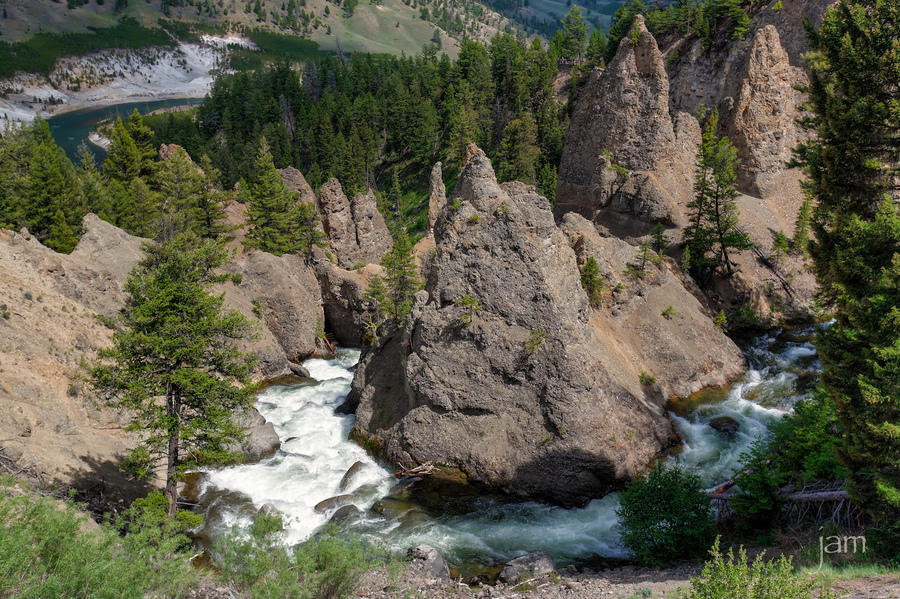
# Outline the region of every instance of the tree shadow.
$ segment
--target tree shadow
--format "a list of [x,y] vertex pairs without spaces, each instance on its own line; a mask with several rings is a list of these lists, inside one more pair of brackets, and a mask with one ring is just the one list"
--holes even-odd
[[111,459],[99,459],[92,456],[78,456],[83,468],[72,468],[56,483],[57,487],[74,491],[74,499],[79,502],[85,504],[85,508],[96,517],[109,513],[118,513],[127,508],[136,499],[144,496],[157,489],[152,478],[138,480],[122,472],[121,467],[123,458]]

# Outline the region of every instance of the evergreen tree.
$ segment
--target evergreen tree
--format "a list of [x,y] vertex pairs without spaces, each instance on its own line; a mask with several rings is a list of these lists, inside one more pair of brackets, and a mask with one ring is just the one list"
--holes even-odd
[[158,197],[141,178],[135,178],[125,188],[127,192],[127,201],[120,204],[123,208],[119,214],[119,220],[117,224],[133,235],[150,239],[159,233],[160,220],[159,209],[160,202]]
[[530,113],[525,113],[518,118],[513,120],[505,127],[498,158],[498,178],[502,181],[509,181],[516,180],[531,184],[535,184],[535,167],[540,151],[536,143],[537,129],[534,121]]
[[590,66],[599,66],[603,64],[607,49],[607,37],[599,27],[593,30],[589,38],[586,56],[586,60]]
[[276,169],[266,139],[262,137],[254,164],[255,174],[248,182],[249,194],[249,203],[247,207],[248,228],[246,245],[279,255],[297,250],[300,246],[294,230],[297,220],[294,196],[286,187],[282,178]]
[[[69,234],[80,228],[80,220],[86,212],[80,192],[80,187],[74,167],[62,151],[51,138],[42,142],[35,148],[27,177],[27,191],[25,207],[25,223],[29,231],[44,243],[55,243],[60,238],[59,234],[53,236],[54,241],[49,241],[55,229],[59,229],[61,224],[56,218],[58,211],[62,213]],[[58,251],[67,252],[73,248],[64,243],[60,246],[49,246]]]
[[118,179],[123,182],[127,182],[140,175],[142,164],[142,155],[121,118],[117,118],[110,136],[110,145],[103,166],[104,173],[109,177]]
[[663,224],[659,222],[655,225],[651,235],[653,248],[655,252],[661,256],[669,244]]
[[188,470],[204,465],[228,463],[238,457],[227,450],[229,444],[241,439],[243,432],[234,417],[251,405],[253,388],[248,383],[254,360],[233,348],[232,341],[249,333],[248,322],[238,312],[223,312],[224,294],[211,293],[211,286],[232,279],[231,275],[218,275],[213,273],[226,262],[227,252],[220,242],[198,242],[192,236],[181,236],[163,245],[146,244],[145,257],[133,270],[125,286],[128,299],[121,316],[122,328],[115,333],[112,347],[100,351],[96,363],[90,368],[91,382],[110,406],[127,411],[131,420],[128,429],[142,435],[126,464],[139,477],[145,477],[164,461],[169,516],[175,516],[178,482]]
[[157,176],[157,186],[161,193],[159,212],[158,240],[165,242],[170,241],[192,227],[192,217],[196,216],[196,210],[205,186],[204,174],[190,159],[184,150],[178,149],[162,163]]
[[581,284],[588,296],[590,303],[596,307],[600,306],[602,299],[602,292],[605,286],[605,281],[601,275],[598,263],[594,257],[590,255],[587,259],[581,269]]
[[838,455],[849,470],[848,490],[852,498],[893,534],[894,553],[900,538],[900,418],[900,304],[900,214],[896,181],[900,173],[900,27],[900,4],[893,0],[846,0],[827,10],[820,30],[812,36],[814,52],[809,90],[811,114],[804,124],[816,134],[796,152],[808,175],[807,192],[814,201],[812,258],[820,289],[820,300],[834,309],[835,324],[820,331],[816,343],[822,365],[822,388],[835,406],[842,432]]
[[806,197],[802,203],[796,219],[793,237],[791,241],[792,250],[805,255],[809,253],[810,231],[812,220],[812,203],[810,198]]
[[201,159],[201,164],[200,168],[202,173],[200,189],[192,209],[191,222],[191,228],[199,237],[207,239],[216,239],[228,232],[224,222],[226,215],[224,207],[230,196],[219,189],[220,172],[214,168],[208,155],[204,154]]
[[156,164],[157,152],[154,143],[154,131],[144,123],[143,118],[135,108],[125,125],[128,133],[134,142],[140,156],[140,175],[144,177],[152,177]]
[[78,243],[78,239],[73,232],[66,221],[66,218],[62,210],[58,208],[55,213],[52,222],[49,235],[46,241],[46,245],[57,252],[66,253],[70,253]]
[[580,60],[583,58],[585,49],[587,42],[587,25],[582,15],[581,9],[577,4],[573,4],[569,11],[562,20],[562,28],[564,32],[564,52],[567,57]]
[[[401,228],[391,250],[382,259],[381,264],[385,270],[385,276],[378,286],[373,286],[371,281],[368,290],[368,296],[374,299],[381,311],[397,325],[401,323],[412,308],[413,295],[422,288],[413,253],[413,245],[405,229]],[[382,292],[378,290],[381,284],[386,289]]]
[[685,245],[690,248],[691,265],[694,272],[704,278],[709,275],[716,266],[721,267],[727,276],[733,275],[733,262],[728,251],[749,249],[752,245],[748,237],[737,228],[739,214],[734,200],[738,195],[735,185],[739,160],[736,149],[728,138],[717,136],[718,114],[716,109],[707,116],[703,132],[701,147],[698,152],[694,186],[695,196],[689,204],[689,224],[683,231]]
[[322,218],[316,209],[315,205],[310,202],[299,202],[295,209],[296,229],[296,233],[298,241],[298,249],[305,253],[307,264],[311,261],[314,247],[328,247],[327,237],[322,229],[321,224]]

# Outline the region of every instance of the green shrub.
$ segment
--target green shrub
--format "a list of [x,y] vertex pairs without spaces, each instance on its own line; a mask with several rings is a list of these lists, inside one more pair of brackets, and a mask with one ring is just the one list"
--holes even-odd
[[703,493],[700,476],[678,467],[664,465],[658,461],[646,475],[635,479],[622,493],[620,499],[621,504],[617,514],[621,520],[623,531],[623,542],[634,554],[636,560],[645,564],[653,564],[676,558],[697,556],[707,550],[713,541],[714,529],[710,506],[710,499]]
[[546,332],[541,329],[531,329],[529,338],[525,344],[525,353],[530,356],[536,352],[546,338]]
[[656,381],[655,377],[646,372],[642,370],[639,374],[639,380],[642,385],[653,385]]
[[188,561],[189,555],[181,551],[182,540],[157,527],[134,521],[129,534],[122,536],[108,524],[92,530],[86,523],[86,516],[78,512],[72,504],[62,506],[55,500],[25,495],[14,496],[8,491],[0,489],[0,597],[16,597],[22,599],[40,599],[54,597],[93,599],[142,599],[146,597],[178,597],[200,577]]
[[793,477],[800,485],[819,480],[840,480],[846,477],[845,466],[837,459],[836,446],[839,440],[834,406],[826,394],[817,390],[812,398],[799,401],[794,406],[792,414],[784,417],[772,424],[770,428],[773,438],[771,446],[777,448],[778,469],[786,475]]
[[463,323],[470,323],[474,317],[475,313],[481,311],[482,307],[477,299],[469,295],[465,295],[460,299],[459,304],[464,310],[463,314],[460,315],[459,320]]
[[[687,599],[812,599],[816,584],[814,580],[796,575],[790,558],[782,556],[775,560],[765,561],[763,552],[749,564],[745,549],[740,548],[736,560],[731,549],[724,556],[719,549],[719,541],[717,538],[710,552],[712,558],[705,564],[700,577],[691,579],[691,589]],[[833,596],[827,589],[822,589],[820,594],[815,595],[821,599],[827,599]]]
[[350,597],[354,591],[362,574],[386,557],[381,550],[354,540],[350,540],[331,529],[292,549],[282,546],[279,534],[281,527],[281,518],[257,514],[248,537],[235,531],[229,535],[224,535],[216,543],[216,564],[226,576],[236,583],[253,599],[280,599],[297,598],[336,599]]
[[768,439],[760,439],[753,443],[748,451],[742,453],[740,457],[740,471],[733,477],[740,490],[731,500],[731,506],[739,519],[739,526],[744,529],[754,529],[767,528],[776,521],[781,509],[783,500],[778,491],[787,478],[772,462]]
[[665,319],[670,320],[676,315],[676,312],[673,306],[669,305],[664,311],[663,309],[662,315]]

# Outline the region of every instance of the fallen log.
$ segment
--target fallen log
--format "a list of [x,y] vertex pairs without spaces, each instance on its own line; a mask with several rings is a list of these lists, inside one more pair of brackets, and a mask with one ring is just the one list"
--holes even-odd
[[396,478],[423,476],[425,476],[433,474],[434,466],[433,462],[430,461],[410,469],[405,468],[394,473]]

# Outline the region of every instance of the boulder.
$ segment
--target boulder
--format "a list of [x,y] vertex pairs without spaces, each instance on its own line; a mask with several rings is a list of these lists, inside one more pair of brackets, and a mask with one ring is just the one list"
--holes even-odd
[[314,510],[318,513],[324,513],[345,506],[351,505],[356,499],[353,495],[344,494],[342,495],[334,496],[321,501],[314,506]]
[[441,162],[437,162],[433,167],[430,174],[429,183],[429,199],[428,222],[428,231],[433,230],[434,225],[441,212],[446,204],[446,191],[443,179]]
[[730,436],[735,434],[740,428],[739,422],[729,416],[721,416],[713,418],[708,425],[717,431]]
[[529,579],[554,572],[556,567],[554,561],[551,556],[543,552],[534,552],[514,559],[506,563],[503,567],[498,577],[499,580],[507,584],[515,584],[524,579]]
[[240,447],[245,462],[256,462],[275,453],[280,448],[281,443],[272,423],[267,421],[255,408],[250,408],[246,414],[238,419],[238,423],[245,429],[246,437]]
[[[434,231],[435,249],[425,290],[418,293],[406,326],[376,347],[364,351],[353,381],[349,402],[358,402],[356,433],[375,442],[389,459],[407,466],[435,461],[460,469],[468,478],[520,496],[545,499],[564,504],[578,504],[622,486],[675,439],[663,407],[665,399],[658,392],[630,391],[619,379],[591,322],[593,312],[581,286],[577,259],[565,234],[555,225],[549,202],[532,187],[517,182],[499,185],[486,155],[474,147],[452,196],[460,199],[460,209],[445,208]],[[480,306],[467,320],[461,301],[468,296]]]
[[[317,351],[317,332],[324,322],[321,293],[314,269],[307,265],[303,257],[295,255],[276,256],[256,249],[248,249],[237,255],[226,267],[229,271],[241,275],[241,283],[235,288],[231,285],[234,296],[233,301],[241,305],[240,310],[274,338],[283,355],[276,365],[281,374],[290,371],[287,361],[299,363]],[[274,367],[266,375],[275,376]],[[247,344],[257,340],[247,340]]]
[[343,492],[347,490],[353,481],[354,477],[366,466],[362,461],[356,461],[347,471],[342,478],[339,484],[339,490]]
[[[655,392],[662,398],[685,397],[703,388],[724,386],[740,375],[746,367],[743,352],[712,322],[714,316],[688,288],[694,286],[688,277],[683,279],[679,268],[672,262],[664,261],[658,266],[648,265],[646,275],[642,279],[629,276],[629,265],[639,263],[639,249],[618,238],[601,236],[590,222],[574,212],[565,215],[560,225],[576,255],[579,268],[592,256],[597,262],[606,287],[600,307],[593,311],[590,323],[602,345],[598,348],[609,371],[618,374],[620,384],[635,394]],[[652,389],[640,382],[640,371],[645,371],[656,379]]]
[[337,524],[353,519],[357,518],[363,513],[354,505],[344,505],[336,510],[329,519],[329,522]]
[[352,256],[355,260],[354,265],[379,263],[381,259],[390,249],[393,243],[392,237],[383,217],[377,207],[377,202],[373,192],[369,190],[366,194],[356,193],[351,204],[351,212],[356,232],[357,252]]
[[431,580],[436,580],[449,582],[451,579],[449,568],[444,558],[438,550],[431,546],[423,544],[410,548],[407,553],[407,557],[413,564],[413,568],[421,577]]

